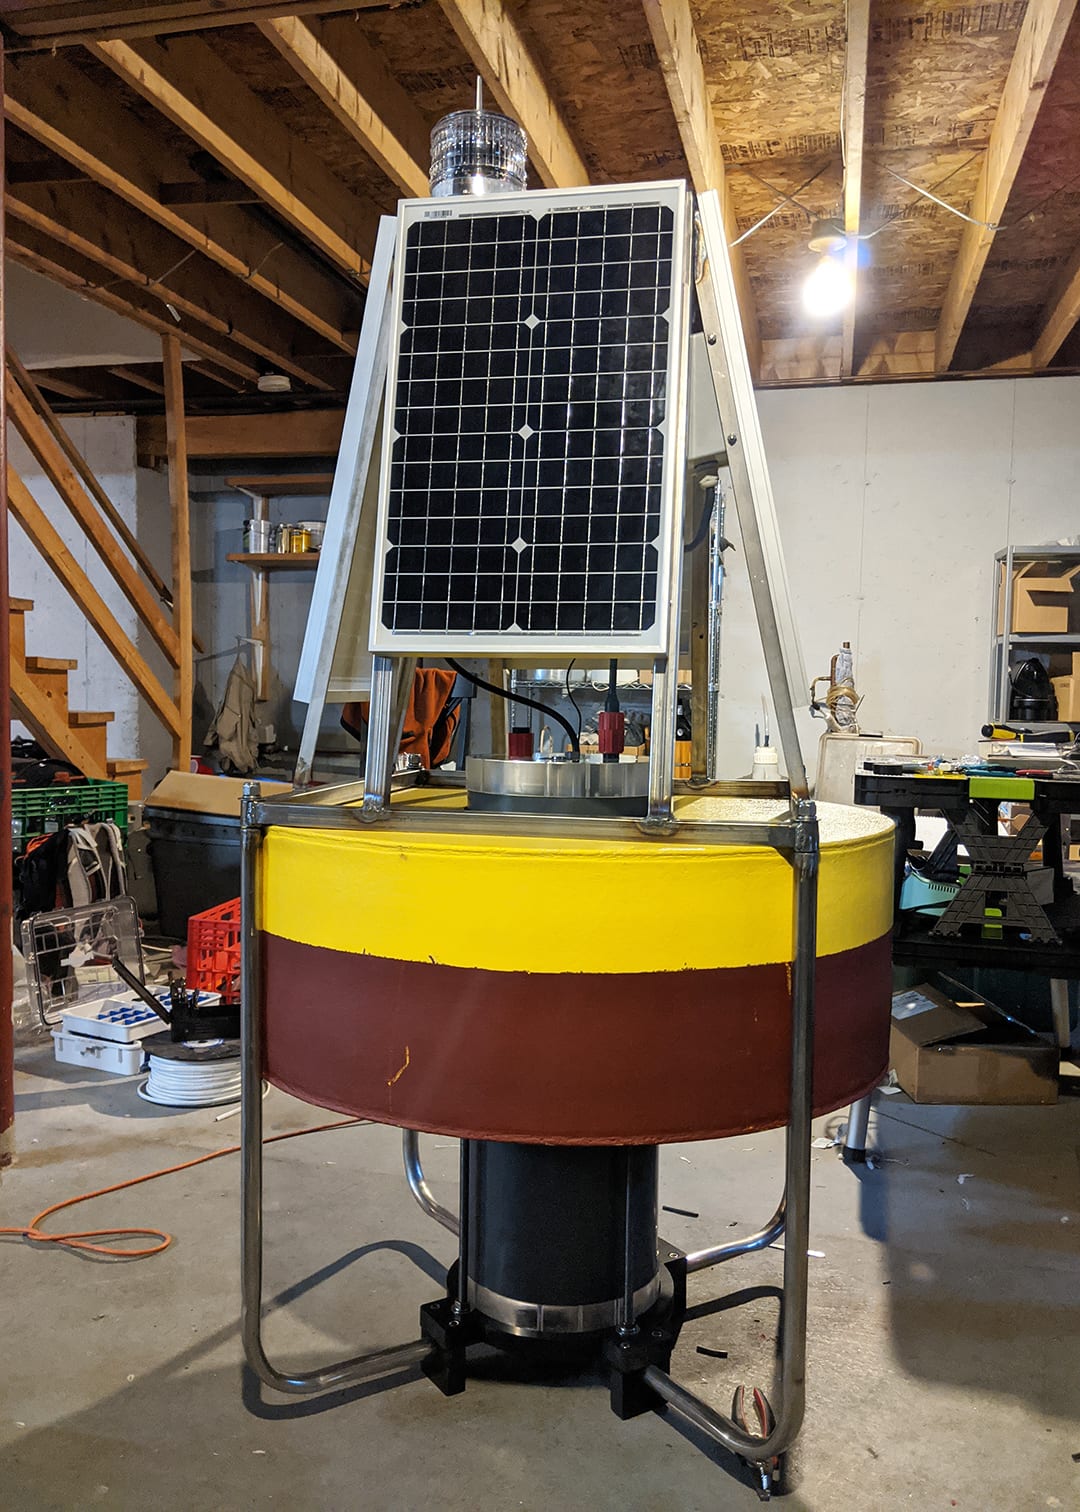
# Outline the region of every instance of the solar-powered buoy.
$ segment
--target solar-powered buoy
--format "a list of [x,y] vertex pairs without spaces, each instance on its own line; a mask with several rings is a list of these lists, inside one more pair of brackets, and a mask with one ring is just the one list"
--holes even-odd
[[[620,1417],[669,1404],[754,1468],[767,1495],[803,1417],[811,1117],[866,1095],[884,1073],[889,1038],[892,825],[872,812],[811,803],[792,707],[805,686],[717,196],[670,183],[452,195],[401,203],[377,249],[297,692],[310,703],[298,774],[305,779],[328,686],[370,693],[365,780],[263,800],[253,784],[244,797],[244,1338],[249,1361],[268,1387],[300,1394],[418,1364],[446,1393],[465,1389],[471,1348],[480,1342],[604,1367]],[[421,1309],[421,1339],[306,1373],[283,1373],[266,1358],[261,1339],[261,1076],[312,1103],[402,1127],[408,1184],[425,1210],[459,1237],[446,1293]],[[786,780],[750,783],[716,781],[696,751],[694,779],[675,782],[674,755],[684,582],[718,581],[686,558],[687,422],[693,372],[705,382],[753,595]],[[648,761],[619,762],[617,709],[605,725],[609,761],[535,760],[524,743],[475,754],[467,778],[394,779],[394,759],[416,662],[465,657],[536,666],[650,667],[652,696]],[[739,1389],[729,1416],[702,1401],[671,1373],[690,1274],[766,1246],[785,1233],[781,1377],[774,1411],[759,1391]],[[784,1190],[773,1216],[750,1237],[685,1254],[658,1231],[660,1146],[787,1125]],[[458,1211],[437,1200],[424,1178],[418,1139],[425,1131],[462,1140]],[[363,624],[371,659],[350,684],[349,658]],[[690,363],[691,315],[701,323],[704,364]],[[633,792],[614,795],[604,774],[633,773]]]

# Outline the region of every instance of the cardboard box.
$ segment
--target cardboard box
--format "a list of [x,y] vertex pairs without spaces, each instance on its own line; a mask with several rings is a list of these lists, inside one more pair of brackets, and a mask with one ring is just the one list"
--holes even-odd
[[[1080,566],[1064,566],[1040,561],[1013,570],[1012,633],[1066,634],[1078,615],[1078,597],[1075,592],[1075,580],[1080,571]],[[997,634],[1004,633],[1004,563],[1000,569]]]
[[1074,675],[1055,677],[1051,679],[1058,705],[1058,719],[1067,722],[1080,722],[1080,677]]
[[[246,779],[212,775],[180,772],[174,770],[166,773],[144,804],[144,808],[168,809],[187,813],[240,818],[241,800]],[[290,783],[259,779],[261,783],[261,792],[264,797],[276,796],[292,791]]]
[[1058,1096],[1059,1050],[993,1005],[974,996],[958,1003],[933,987],[925,984],[894,996],[889,1060],[901,1087],[916,1103],[950,1105],[1027,1105],[1056,1103]]

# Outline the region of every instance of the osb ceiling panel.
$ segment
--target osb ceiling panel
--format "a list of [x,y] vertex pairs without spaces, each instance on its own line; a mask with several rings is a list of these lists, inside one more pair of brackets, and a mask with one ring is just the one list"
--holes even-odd
[[277,50],[253,27],[236,25],[206,35],[216,54],[280,121],[309,146],[344,184],[382,211],[392,211],[399,195],[386,176],[343,127],[339,126],[324,105]]
[[[896,177],[936,194],[962,212],[971,205],[1026,10],[1026,0],[871,0],[857,339],[936,328],[965,223]],[[838,335],[842,322],[811,322],[801,309],[801,285],[814,263],[806,243],[814,218],[840,218],[843,209],[842,114],[847,49],[845,0],[689,0],[736,220],[764,339]],[[595,183],[686,175],[686,158],[640,0],[501,0],[521,32]],[[1080,241],[1080,14],[1079,9],[973,300],[965,340],[991,359],[995,330],[1004,356],[1037,331],[1047,302]],[[254,26],[240,25],[204,33],[206,41],[245,85],[352,190],[381,209],[392,209],[397,190]],[[376,49],[428,125],[474,100],[475,68],[435,0],[392,0],[354,13],[353,24]],[[194,143],[80,48],[65,56],[97,80],[162,142],[193,156]],[[13,66],[50,67],[43,56]]]
[[885,1],[872,9],[866,117],[863,230],[887,227],[865,245],[869,254],[864,311],[867,332],[936,327],[965,222],[895,179],[896,173],[965,212],[971,204],[1026,8],[1024,0],[1004,0],[973,6]]
[[510,9],[564,113],[570,131],[594,181],[610,183],[685,176],[687,171],[680,139],[643,11],[640,5],[581,4],[579,0],[529,0]]

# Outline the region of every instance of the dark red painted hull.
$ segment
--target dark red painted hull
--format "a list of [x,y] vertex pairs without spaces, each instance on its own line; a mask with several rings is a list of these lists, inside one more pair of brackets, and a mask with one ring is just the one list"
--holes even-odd
[[[784,963],[668,973],[586,974],[509,973],[394,960],[311,946],[264,933],[262,948],[268,1079],[308,1102],[385,1123],[469,1138],[560,1144],[652,1143],[722,1137],[781,1125],[787,1121],[790,1023],[789,969]],[[865,1094],[881,1079],[887,1064],[891,981],[891,939],[887,937],[818,960],[814,1112],[826,1113]]]

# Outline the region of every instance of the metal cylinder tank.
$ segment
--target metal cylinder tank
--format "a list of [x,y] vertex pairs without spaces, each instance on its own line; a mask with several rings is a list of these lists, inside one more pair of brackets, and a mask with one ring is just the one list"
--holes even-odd
[[[611,840],[565,834],[463,833],[448,814],[446,831],[269,829],[260,856],[258,919],[261,941],[267,1078],[312,1103],[402,1126],[474,1139],[555,1145],[628,1145],[721,1137],[784,1124],[788,1116],[793,917],[791,860],[771,847],[645,836],[626,826]],[[864,1095],[884,1073],[888,1053],[893,846],[892,823],[868,810],[822,805],[814,1107],[824,1113]],[[768,801],[688,797],[677,800],[679,818],[762,818]],[[463,794],[420,788],[408,799],[434,811],[463,804]]]
[[657,1146],[572,1147],[471,1140],[468,1146],[467,1302],[512,1336],[529,1337],[594,1333],[617,1325],[624,1292],[624,1266],[629,1257],[635,1317],[650,1308],[659,1294],[660,1274],[657,1243],[658,1167]]

